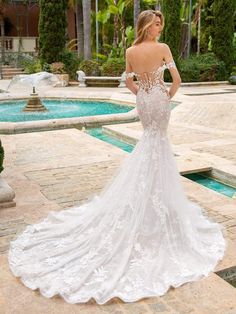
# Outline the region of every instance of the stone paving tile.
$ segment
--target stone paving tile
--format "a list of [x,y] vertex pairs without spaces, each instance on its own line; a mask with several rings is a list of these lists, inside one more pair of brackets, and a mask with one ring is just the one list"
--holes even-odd
[[[106,161],[95,163],[73,167],[66,167],[58,169],[49,169],[38,171],[26,172],[25,175],[28,179],[36,182],[41,186],[41,191],[46,198],[55,202],[64,207],[70,206],[85,200],[98,193],[99,193],[112,177],[115,171],[120,165],[120,161]],[[56,177],[60,174],[60,180]]]
[[213,147],[207,147],[195,149],[193,148],[194,151],[201,152],[205,152],[224,158],[228,159],[226,160],[236,161],[236,143],[234,144],[230,143],[232,144],[226,145],[222,145],[218,146],[216,145]]
[[27,224],[25,223],[24,219],[11,219],[13,220],[1,221],[0,224],[0,254],[7,252],[9,246],[9,242],[26,227]]
[[[184,144],[189,143],[200,142],[209,141],[213,139],[218,139],[222,137],[226,137],[222,134],[212,134],[208,132],[201,130],[197,130],[193,128],[189,127],[178,126],[178,132],[176,132],[176,127],[172,125],[168,128],[168,133],[170,137],[173,144]],[[184,142],[183,140],[184,137]]]

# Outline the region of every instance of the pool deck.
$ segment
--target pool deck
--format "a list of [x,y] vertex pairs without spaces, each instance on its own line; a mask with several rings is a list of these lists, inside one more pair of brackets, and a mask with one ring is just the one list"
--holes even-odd
[[[175,314],[236,314],[236,289],[216,274],[216,272],[236,265],[236,199],[224,196],[182,177],[184,188],[189,198],[203,206],[209,218],[224,225],[227,231],[225,235],[228,245],[224,258],[209,276],[199,281],[187,283],[176,289],[171,288],[164,296],[144,299],[134,303],[124,303],[116,298],[104,305],[98,305],[92,301],[85,304],[70,305],[58,297],[46,299],[37,292],[27,288],[10,273],[7,262],[8,242],[28,224],[33,223],[46,216],[49,211],[62,209],[85,202],[100,191],[117,170],[128,153],[95,138],[76,128],[69,129],[6,135],[0,135],[5,151],[4,170],[1,175],[16,192],[16,207],[0,209],[0,314],[54,313],[72,314],[76,313],[89,314],[97,313],[128,314],[148,314],[152,313]],[[230,178],[236,178],[236,106],[235,99],[236,87],[232,85],[223,84],[208,86],[182,86],[173,99],[180,104],[173,109],[169,129],[169,135],[180,173],[186,173],[214,168],[223,171]],[[135,103],[135,97],[125,88],[82,88],[74,87],[55,88],[48,91],[46,97],[85,98],[101,98],[117,101]],[[142,134],[142,127],[140,122],[129,123],[103,126],[108,132],[135,144]],[[5,89],[9,82],[1,80],[0,89]],[[24,97],[23,92],[6,97]],[[7,96],[0,93],[0,100]]]

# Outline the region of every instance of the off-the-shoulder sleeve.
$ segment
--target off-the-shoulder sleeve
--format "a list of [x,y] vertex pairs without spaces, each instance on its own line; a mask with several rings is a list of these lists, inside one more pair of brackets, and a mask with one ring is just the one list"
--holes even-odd
[[176,65],[173,59],[172,61],[171,61],[167,63],[166,62],[166,66],[168,69],[172,68],[176,68]]
[[125,72],[125,78],[131,78],[135,76],[135,72]]

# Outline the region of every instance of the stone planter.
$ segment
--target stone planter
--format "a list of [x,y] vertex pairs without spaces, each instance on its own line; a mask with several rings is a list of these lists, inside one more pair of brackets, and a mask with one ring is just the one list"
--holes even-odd
[[229,77],[229,81],[231,83],[229,84],[236,85],[236,75],[232,75]]
[[57,77],[59,81],[56,86],[64,87],[69,85],[69,74],[55,74]]
[[11,187],[10,187],[4,179],[0,176],[0,209],[3,208],[12,207],[16,205],[14,201],[12,200],[15,198],[15,194]]

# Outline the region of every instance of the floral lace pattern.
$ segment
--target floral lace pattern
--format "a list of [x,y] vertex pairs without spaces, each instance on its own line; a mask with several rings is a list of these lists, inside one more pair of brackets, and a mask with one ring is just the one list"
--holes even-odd
[[132,302],[145,297],[160,296],[166,293],[171,286],[177,287],[184,283],[197,280],[209,274],[223,257],[226,247],[226,241],[222,233],[223,226],[208,219],[198,205],[191,202],[186,198],[168,138],[166,134],[170,116],[170,104],[162,81],[163,69],[175,65],[171,63],[151,72],[136,77],[140,82],[140,89],[137,95],[137,108],[144,130],[143,135],[130,155],[125,159],[117,173],[105,187],[101,193],[86,203],[58,212],[50,212],[46,218],[36,224],[27,227],[23,233],[10,243],[9,257],[9,266],[15,276],[21,277],[23,284],[32,289],[40,289],[41,294],[49,298],[58,294],[70,303],[85,303],[93,297],[98,304],[103,304],[114,297],[118,297],[127,302]]

